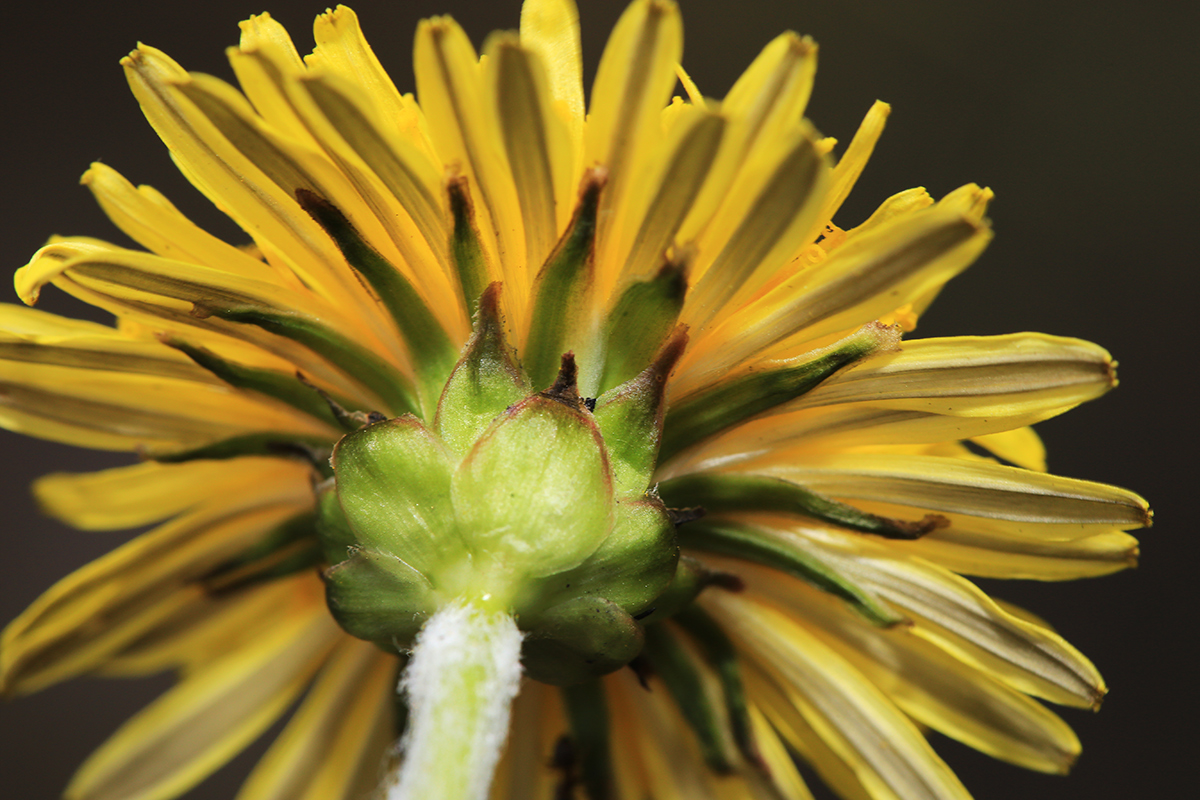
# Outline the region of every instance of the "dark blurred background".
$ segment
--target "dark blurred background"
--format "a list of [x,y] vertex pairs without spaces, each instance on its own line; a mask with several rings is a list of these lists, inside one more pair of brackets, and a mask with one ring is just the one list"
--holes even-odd
[[[993,187],[996,240],[978,264],[949,286],[921,324],[917,336],[1035,330],[1090,339],[1110,349],[1121,362],[1121,388],[1102,400],[1039,426],[1057,473],[1127,486],[1150,498],[1160,522],[1143,536],[1143,567],[1096,581],[1062,584],[988,583],[989,592],[1038,611],[1096,662],[1113,690],[1100,715],[1066,709],[1061,713],[1082,737],[1085,751],[1072,777],[1043,776],[998,763],[938,736],[933,742],[979,800],[1194,796],[1198,651],[1191,576],[1198,566],[1195,527],[1182,508],[1193,493],[1197,385],[1193,327],[1197,300],[1197,49],[1200,17],[1193,2],[958,2],[684,0],[685,65],[707,96],[721,97],[762,46],[787,27],[813,36],[820,44],[820,68],[809,114],[821,131],[847,143],[873,99],[887,99],[895,109],[876,154],[837,221],[852,227],[890,193],[921,184],[938,197],[968,180]],[[316,0],[210,0],[191,4],[136,0],[101,3],[46,0],[7,7],[3,27],[3,263],[16,270],[52,232],[122,239],[76,182],[91,160],[104,160],[133,181],[157,186],[200,223],[237,242],[244,238],[181,179],[128,93],[117,60],[139,40],[164,49],[187,68],[233,79],[222,49],[237,42],[237,21],[265,9],[289,27],[302,53],[312,47],[310,20],[325,7]],[[75,767],[117,725],[170,684],[162,677],[139,682],[79,680],[0,705],[0,795],[30,800],[56,798]],[[53,581],[124,540],[123,534],[80,534],[41,517],[28,499],[28,481],[49,470],[85,470],[129,462],[128,456],[83,451],[3,433],[4,559],[0,590],[0,621],[11,619]],[[479,46],[488,30],[517,27],[520,0],[359,0],[354,5],[374,48],[402,91],[412,91],[411,40],[417,19],[437,12],[454,14]],[[587,85],[622,3],[581,0]],[[230,798],[266,740],[186,797]],[[78,308],[51,289],[43,308],[78,314]]]

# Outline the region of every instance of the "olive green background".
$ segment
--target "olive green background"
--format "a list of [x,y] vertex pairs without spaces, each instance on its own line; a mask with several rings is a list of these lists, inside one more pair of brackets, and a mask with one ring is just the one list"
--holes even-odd
[[[1084,742],[1084,754],[1072,777],[1043,776],[1000,764],[935,735],[932,741],[979,800],[1187,796],[1198,742],[1193,571],[1197,568],[1196,523],[1184,503],[1193,500],[1196,400],[1196,153],[1198,84],[1195,4],[1180,2],[801,2],[684,0],[685,65],[707,95],[720,97],[763,45],[787,27],[812,35],[820,44],[820,67],[809,115],[823,132],[846,143],[874,98],[890,101],[895,109],[875,157],[837,221],[848,228],[896,190],[924,184],[936,197],[969,180],[994,187],[996,242],[974,267],[950,285],[923,321],[917,336],[1033,330],[1088,338],[1109,348],[1121,363],[1121,388],[1102,400],[1040,426],[1056,473],[1122,484],[1147,496],[1158,511],[1158,526],[1144,534],[1142,568],[1081,584],[986,583],[990,592],[1038,611],[1097,663],[1113,690],[1102,713],[1063,711]],[[50,0],[7,8],[0,34],[4,147],[0,177],[3,262],[17,269],[50,233],[93,235],[123,241],[76,182],[90,160],[103,160],[137,183],[153,184],[209,228],[238,242],[243,237],[180,178],[129,94],[116,61],[139,39],[166,50],[186,67],[233,79],[222,49],[237,42],[237,21],[265,7],[290,28],[302,52],[312,46],[310,20],[325,7],[317,0],[73,3]],[[74,768],[117,724],[170,684],[163,676],[143,682],[79,680],[0,705],[0,796],[33,800],[56,797]],[[4,502],[0,618],[10,619],[56,579],[124,540],[124,534],[78,534],[39,516],[26,495],[29,480],[48,470],[83,470],[129,462],[127,457],[38,442],[1,433]],[[418,18],[447,11],[463,23],[478,47],[488,30],[517,26],[519,0],[361,0],[355,6],[374,48],[403,91],[411,91],[411,39]],[[581,2],[588,84],[605,38],[624,3]],[[266,740],[186,797],[230,798]],[[48,290],[44,308],[76,314],[77,305]]]

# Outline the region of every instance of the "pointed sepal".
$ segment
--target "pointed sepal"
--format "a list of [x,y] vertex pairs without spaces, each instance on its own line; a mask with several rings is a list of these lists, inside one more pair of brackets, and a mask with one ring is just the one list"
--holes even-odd
[[603,330],[605,364],[600,382],[600,391],[605,392],[635,376],[654,355],[674,329],[682,308],[688,285],[686,259],[678,257],[666,261],[653,279],[633,283],[624,291],[606,318]]
[[695,736],[706,764],[717,774],[728,774],[733,770],[732,755],[732,736],[700,672],[701,668],[668,625],[656,625],[647,628],[645,646],[642,655],[651,665],[654,673],[665,685],[677,708]]
[[852,530],[894,539],[916,539],[934,530],[948,525],[949,521],[941,515],[927,515],[919,521],[908,521],[875,515],[813,492],[795,483],[777,477],[734,473],[703,472],[684,475],[658,484],[659,495],[668,506],[675,507],[699,506],[712,513],[745,511],[776,512],[794,514]]
[[571,336],[587,312],[587,302],[594,280],[594,245],[600,195],[606,180],[606,173],[597,167],[585,175],[574,215],[563,235],[536,278],[528,330],[529,334],[524,350],[525,366],[534,385],[543,385],[551,379],[561,354],[582,343],[572,341]]
[[415,288],[401,272],[366,241],[341,211],[326,199],[307,189],[296,189],[297,201],[334,241],[352,269],[370,285],[392,317],[405,341],[411,359],[421,382],[420,389],[427,407],[432,405],[455,362],[456,351],[449,337]]
[[878,351],[894,348],[899,340],[898,330],[873,322],[829,347],[812,354],[765,367],[758,367],[699,389],[673,402],[665,420],[660,462],[664,462],[684,449],[757,415],[795,399],[815,388],[836,372]]
[[868,621],[881,627],[890,627],[904,622],[905,618],[890,608],[884,601],[857,585],[853,581],[790,540],[769,536],[748,525],[729,520],[707,517],[680,528],[680,543],[685,547],[757,563],[799,579],[818,589],[841,599]]
[[571,746],[579,765],[579,775],[588,800],[612,800],[614,789],[613,768],[609,735],[610,727],[606,692],[602,682],[594,680],[565,687],[561,690],[565,711],[570,728]]
[[615,489],[618,497],[638,496],[646,491],[655,468],[663,425],[666,383],[672,369],[687,346],[687,330],[681,325],[653,362],[634,378],[602,395],[596,402],[594,414],[604,438],[613,472]]
[[[450,241],[450,250],[462,296],[469,307],[481,298],[487,284],[489,273],[487,259],[476,223],[473,205],[466,176],[457,175],[448,179],[446,184],[453,225]],[[476,313],[477,308],[468,308],[472,313]]]
[[494,420],[509,407],[519,402],[530,393],[528,385],[507,341],[499,306],[501,283],[492,283],[479,297],[472,336],[442,393],[434,424],[435,429],[451,453],[460,459]]

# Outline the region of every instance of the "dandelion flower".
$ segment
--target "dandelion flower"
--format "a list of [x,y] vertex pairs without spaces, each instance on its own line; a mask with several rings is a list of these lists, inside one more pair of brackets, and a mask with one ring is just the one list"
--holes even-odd
[[138,250],[83,237],[53,238],[15,277],[20,298],[32,306],[47,284],[116,315],[111,327],[9,305],[0,307],[0,423],[15,431],[80,446],[137,453],[141,462],[92,474],[49,474],[34,489],[47,513],[88,531],[156,526],[56,584],[3,632],[0,679],[9,696],[78,676],[178,672],[178,684],[119,729],[77,772],[66,793],[77,800],[174,798],[217,769],[295,704],[295,711],[237,797],[300,798],[808,798],[796,757],[845,798],[967,798],[965,789],[924,738],[930,728],[1023,768],[1065,773],[1080,751],[1074,733],[1042,703],[1097,708],[1106,689],[1094,666],[1035,615],[989,598],[968,577],[1060,580],[1102,575],[1132,565],[1138,545],[1125,531],[1150,524],[1145,501],[1119,488],[1048,475],[1034,425],[1114,387],[1114,361],[1095,344],[1043,335],[903,339],[945,283],[971,264],[989,242],[988,190],[969,184],[935,201],[920,187],[896,194],[851,228],[833,222],[882,133],[889,107],[876,103],[842,154],[803,117],[814,75],[816,44],[789,32],[769,43],[722,101],[706,98],[683,71],[681,15],[671,0],[635,0],[610,35],[585,113],[577,16],[572,0],[525,0],[519,31],[493,34],[479,55],[453,19],[426,19],[415,38],[416,95],[397,92],[345,6],[317,18],[314,53],[301,59],[284,29],[266,14],[249,19],[229,56],[241,90],[141,45],[122,62],[134,95],[186,178],[245,232],[246,241],[226,244],[193,224],[162,195],[96,163],[82,181]]

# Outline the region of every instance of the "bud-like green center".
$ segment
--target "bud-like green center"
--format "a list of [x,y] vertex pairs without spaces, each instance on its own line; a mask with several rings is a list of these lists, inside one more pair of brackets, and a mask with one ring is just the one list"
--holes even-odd
[[663,596],[674,585],[686,593],[695,593],[688,575],[675,580],[680,567],[674,527],[664,505],[648,490],[661,431],[662,384],[683,343],[675,340],[645,372],[589,404],[577,395],[574,359],[568,354],[552,388],[531,392],[505,341],[493,286],[481,300],[474,334],[444,389],[432,426],[411,415],[371,423],[343,437],[333,452],[334,481],[321,494],[321,539],[331,566],[325,573],[329,606],[344,630],[390,648],[407,648],[431,614],[458,601],[513,614],[525,636],[522,658],[527,673],[540,680],[561,685],[618,669],[640,653],[644,634],[639,620],[678,600]]

